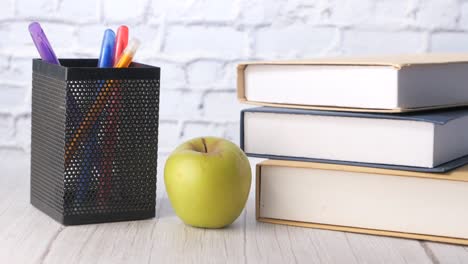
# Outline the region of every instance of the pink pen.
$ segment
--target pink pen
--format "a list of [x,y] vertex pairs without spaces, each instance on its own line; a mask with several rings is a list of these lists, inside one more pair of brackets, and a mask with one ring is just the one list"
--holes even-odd
[[128,43],[128,39],[129,33],[128,27],[124,25],[123,25],[118,28],[117,33],[115,44],[114,63],[114,64],[118,62],[122,53],[126,47]]

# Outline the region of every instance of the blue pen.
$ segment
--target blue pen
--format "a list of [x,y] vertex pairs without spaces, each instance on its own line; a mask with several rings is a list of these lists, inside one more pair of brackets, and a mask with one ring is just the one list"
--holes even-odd
[[[93,193],[90,189],[91,180],[94,173],[99,177],[101,173],[100,162],[101,151],[97,140],[97,132],[99,125],[98,126],[99,121],[97,120],[89,134],[88,138],[84,139],[84,148],[82,160],[82,176],[79,183],[78,199],[78,203],[81,204],[86,203],[88,197],[92,200],[96,199],[95,197],[91,198]],[[104,68],[113,67],[113,62],[115,43],[115,34],[111,29],[107,29],[104,33],[98,63],[98,68]],[[104,81],[100,81],[102,82],[96,92],[96,97],[104,85]],[[94,156],[93,153],[93,147],[94,149]]]
[[[99,68],[113,67],[114,65],[115,50],[116,44],[116,35],[111,29],[107,29],[104,33],[101,48],[98,64]],[[105,187],[107,190],[109,182],[108,181],[106,186],[102,185],[106,183],[104,177],[107,177],[109,172],[107,167],[97,160],[95,160],[95,164],[98,172],[99,183],[98,196],[97,198],[98,204],[103,204],[105,201],[102,191]],[[99,159],[102,159],[103,150],[102,148],[106,149],[107,145],[101,145],[101,149],[99,151]],[[98,89],[98,95],[104,84]],[[109,115],[109,113],[106,114]]]
[[115,44],[115,34],[111,29],[107,29],[106,31],[105,29],[104,36],[102,42],[100,54],[98,62],[98,67],[101,68],[113,67],[113,63]]

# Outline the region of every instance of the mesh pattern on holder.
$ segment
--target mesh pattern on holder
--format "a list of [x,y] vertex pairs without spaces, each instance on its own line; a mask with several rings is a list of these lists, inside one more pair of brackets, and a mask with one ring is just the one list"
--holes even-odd
[[[78,79],[79,74],[68,73],[63,76],[73,77],[64,81],[39,73],[34,70],[33,77],[31,203],[62,223],[75,224],[140,219],[154,216],[156,193],[157,146],[159,91],[159,68],[151,67],[157,71],[157,78],[138,78],[139,68],[130,68],[125,72],[114,69],[95,69],[107,74],[92,74],[93,79],[86,78]],[[44,118],[47,112],[51,118]],[[60,67],[70,71],[71,68]],[[39,186],[50,186],[43,189]],[[44,71],[40,67],[36,71]],[[51,97],[55,93],[60,95]],[[77,65],[77,60],[72,61]],[[132,69],[136,72],[131,74]]]

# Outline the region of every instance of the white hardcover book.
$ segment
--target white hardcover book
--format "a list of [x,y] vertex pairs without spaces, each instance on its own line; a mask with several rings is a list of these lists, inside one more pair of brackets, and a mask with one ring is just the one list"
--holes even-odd
[[[241,123],[241,146],[248,155],[263,158],[271,158],[314,161],[360,163],[400,166],[406,166],[405,169],[416,170],[420,168],[434,168],[468,155],[468,109],[457,109],[395,114],[382,114],[339,112],[308,110],[262,107],[242,110]],[[453,169],[452,165],[445,169]]]
[[269,106],[301,108],[342,110],[349,108],[358,111],[403,112],[468,104],[468,54],[423,54],[417,55],[386,56],[367,58],[330,58],[302,61],[289,61],[255,62],[240,64],[238,68],[238,98],[243,102]]
[[257,165],[257,218],[261,221],[275,223],[381,235],[395,236],[464,244],[468,242],[468,166],[461,167],[448,173],[424,173],[327,164],[274,160],[268,160]]

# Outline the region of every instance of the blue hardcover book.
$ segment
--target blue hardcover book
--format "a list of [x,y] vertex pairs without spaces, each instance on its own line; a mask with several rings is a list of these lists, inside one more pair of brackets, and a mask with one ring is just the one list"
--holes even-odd
[[265,107],[244,109],[241,113],[241,147],[248,156],[272,159],[277,159],[320,162],[392,169],[413,171],[434,172],[445,172],[468,163],[468,108],[449,109],[420,112],[394,114],[323,111]]

